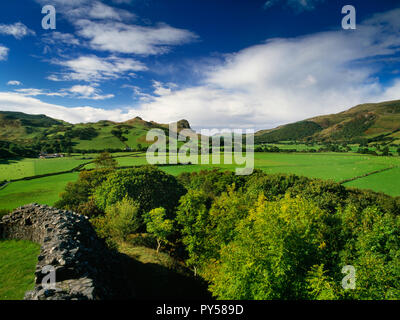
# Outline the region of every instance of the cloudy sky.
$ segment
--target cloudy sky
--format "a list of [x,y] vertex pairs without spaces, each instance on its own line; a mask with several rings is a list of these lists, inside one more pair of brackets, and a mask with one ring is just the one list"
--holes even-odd
[[[74,123],[104,120],[122,121],[138,116],[145,119],[165,123],[187,118],[194,128],[243,128],[264,129],[318,115],[339,112],[361,103],[400,99],[400,1],[382,0],[352,0],[357,14],[357,30],[342,30],[342,8],[349,1],[333,0],[189,0],[15,0],[0,2],[0,110],[20,111],[33,114],[43,114]],[[57,11],[56,30],[43,30],[42,25],[42,6],[51,4]]]

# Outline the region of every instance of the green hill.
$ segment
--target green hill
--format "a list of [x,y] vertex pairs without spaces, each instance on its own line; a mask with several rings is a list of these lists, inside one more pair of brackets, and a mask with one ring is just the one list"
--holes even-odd
[[354,142],[363,141],[376,142],[385,141],[400,144],[400,100],[378,103],[362,104],[340,113],[315,117],[291,124],[284,125],[275,129],[267,130],[263,130],[256,133],[255,139],[256,143],[268,143],[291,140],[304,141],[327,142]]
[[[169,133],[168,124],[160,124],[143,120],[139,117],[120,123],[105,120],[94,123],[88,123],[72,124],[59,120],[53,119],[44,115],[31,115],[18,112],[0,111],[0,158],[8,158],[14,156],[37,156],[38,152],[45,152],[49,153],[62,152],[93,152],[106,150],[111,151],[136,150],[143,150],[153,142],[146,142],[146,136],[148,131],[155,128],[159,128],[167,134]],[[190,128],[189,123],[185,120],[181,120],[176,123],[179,131],[185,128]]]

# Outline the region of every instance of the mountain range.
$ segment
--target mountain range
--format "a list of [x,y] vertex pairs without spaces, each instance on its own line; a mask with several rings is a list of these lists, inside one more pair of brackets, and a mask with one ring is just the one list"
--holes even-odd
[[[164,130],[168,135],[169,125],[146,121],[138,117],[122,122],[116,122],[105,120],[93,123],[72,124],[43,115],[32,115],[19,112],[0,111],[0,151],[8,150],[10,154],[18,154],[18,148],[27,148],[35,152],[39,150],[53,152],[77,151],[124,150],[137,150],[144,149],[153,142],[146,142],[146,134],[151,129],[158,128]],[[339,113],[314,117],[301,121],[280,126],[276,128],[255,132],[255,144],[287,141],[310,142],[345,142],[350,143],[388,141],[400,145],[400,100],[378,103],[372,103],[359,105]],[[179,131],[183,129],[191,129],[188,120],[181,120],[176,123]]]

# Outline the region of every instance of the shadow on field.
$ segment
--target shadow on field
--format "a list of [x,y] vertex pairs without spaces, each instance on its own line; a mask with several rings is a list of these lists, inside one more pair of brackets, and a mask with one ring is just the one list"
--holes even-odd
[[124,258],[123,271],[127,280],[125,288],[128,292],[127,299],[144,300],[211,300],[212,296],[207,289],[207,283],[199,278],[195,278],[189,275],[186,275],[156,263],[143,263],[125,254],[121,254]]
[[12,159],[0,159],[0,164],[9,164],[16,163],[24,158],[14,158]]

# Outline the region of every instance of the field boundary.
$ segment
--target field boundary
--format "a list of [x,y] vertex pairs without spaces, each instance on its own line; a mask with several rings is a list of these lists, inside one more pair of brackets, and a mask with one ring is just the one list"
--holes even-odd
[[[9,185],[14,182],[24,181],[28,181],[47,177],[61,175],[76,172],[87,171],[91,171],[95,170],[94,168],[86,169],[82,169],[89,164],[94,162],[90,161],[92,162],[84,163],[70,170],[45,174],[27,177],[11,180],[8,181],[4,184],[0,186],[0,190],[4,189]],[[191,163],[185,164],[181,163],[177,163],[179,164],[156,164],[155,167],[174,166],[188,166],[192,165]],[[139,168],[145,166],[145,164],[141,164],[143,165],[121,166],[117,167],[114,169],[118,170],[134,168]]]
[[[26,181],[52,176],[70,173],[82,171],[82,170],[85,166],[94,162],[94,160],[93,160],[86,162],[79,165],[69,170],[54,172],[38,175],[31,176],[15,179],[11,179],[7,181],[2,185],[0,187],[0,191],[4,188],[9,184],[13,182]],[[131,154],[127,155],[123,155],[114,158],[131,157],[137,157],[142,153],[140,152]],[[85,170],[89,170],[91,169],[87,169]]]
[[359,179],[364,178],[368,176],[380,173],[386,171],[391,170],[397,168],[399,168],[399,166],[391,166],[386,168],[385,168],[364,174],[360,176],[352,177],[354,178],[346,179],[344,180],[339,182],[339,184],[343,184],[354,181]]

